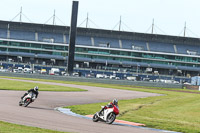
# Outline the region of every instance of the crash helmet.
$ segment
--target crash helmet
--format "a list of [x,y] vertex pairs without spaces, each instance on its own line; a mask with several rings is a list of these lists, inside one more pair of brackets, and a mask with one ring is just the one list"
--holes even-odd
[[39,87],[37,86],[35,86],[34,89],[34,91],[38,91]]
[[115,98],[112,102],[113,104],[118,106],[118,100],[116,99]]

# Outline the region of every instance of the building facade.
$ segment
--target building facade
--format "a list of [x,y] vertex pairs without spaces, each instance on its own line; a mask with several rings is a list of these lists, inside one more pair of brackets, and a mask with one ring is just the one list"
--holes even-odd
[[[191,38],[174,36],[150,34],[130,32],[116,31],[98,29],[82,28],[78,28],[77,33],[75,55],[75,68],[82,68],[95,69],[126,72],[145,73],[158,74],[182,76],[195,76],[199,74],[200,70],[200,40],[197,38]],[[69,35],[69,27],[63,26],[48,25],[16,22],[0,21],[0,61],[12,61],[17,62],[48,65],[54,65],[63,67],[67,66]]]

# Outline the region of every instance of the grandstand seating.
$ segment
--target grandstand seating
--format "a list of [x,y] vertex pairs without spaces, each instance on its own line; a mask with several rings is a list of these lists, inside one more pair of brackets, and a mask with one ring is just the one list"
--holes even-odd
[[125,49],[130,49],[139,50],[146,51],[147,50],[146,43],[147,42],[137,41],[133,40],[135,41],[132,40],[122,40],[122,48]]
[[70,35],[66,34],[65,33],[66,43],[69,44],[69,36]]
[[52,43],[63,43],[64,42],[63,39],[63,34],[51,33],[39,32],[38,35],[38,41],[51,42],[50,39],[54,39],[52,41]]
[[174,44],[161,43],[153,42],[149,42],[149,45],[150,51],[162,52],[171,53],[175,53],[175,51],[173,45]]
[[142,50],[146,50],[145,51],[147,50],[146,42],[142,41],[138,41],[134,40],[133,43],[134,46],[138,46],[142,48]]
[[12,39],[27,40],[34,41],[35,39],[35,33],[33,32],[22,31],[16,30],[10,30],[10,38]]
[[76,44],[79,45],[86,45],[91,46],[92,45],[91,41],[91,37],[87,36],[77,36],[76,39]]
[[100,47],[98,46],[103,47],[105,44],[105,47],[108,43],[108,46],[106,47],[115,48],[120,48],[119,44],[119,40],[117,39],[107,38],[103,37],[105,38],[101,37],[95,37],[94,40],[95,46],[96,46]]
[[131,40],[121,40],[122,42],[122,48],[127,49],[132,49],[133,41]]
[[[128,40],[122,39],[122,48],[124,49],[139,50],[148,51],[147,44],[147,42],[134,40]],[[173,47],[174,44],[163,43],[153,42],[148,42],[150,51],[161,52],[171,53],[175,53],[174,46]],[[10,30],[10,38],[13,39],[24,40],[35,41],[35,32],[26,31],[14,30]],[[52,33],[38,32],[38,41],[43,41],[48,42],[48,39],[53,39],[53,41],[51,42],[58,43],[64,43],[63,36],[63,34]],[[109,46],[107,47],[114,48],[120,48],[119,40],[117,39],[102,37],[94,37],[94,46],[100,46],[100,44],[105,44],[101,46],[103,46],[109,43]],[[199,46],[195,45],[177,44],[176,43],[177,53],[180,54],[190,54],[186,51],[190,50],[188,51],[196,52],[199,56],[200,52]],[[78,35],[76,39],[76,43],[77,45],[81,45],[92,46],[91,37],[89,36],[82,36]],[[0,38],[7,38],[7,29],[0,29]],[[66,42],[69,43],[69,35],[66,35]]]
[[195,45],[191,45],[181,44],[176,44],[177,49],[177,53],[182,54],[188,54],[187,51],[187,50],[195,52],[197,52],[198,56],[200,53],[200,51],[199,46]]
[[7,38],[7,29],[0,29],[0,38]]

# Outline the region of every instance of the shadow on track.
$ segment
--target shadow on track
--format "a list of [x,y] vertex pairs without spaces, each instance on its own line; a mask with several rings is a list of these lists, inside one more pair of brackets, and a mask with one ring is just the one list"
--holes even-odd
[[38,107],[34,107],[28,106],[27,108],[37,109],[44,110],[53,110],[55,109],[49,108]]

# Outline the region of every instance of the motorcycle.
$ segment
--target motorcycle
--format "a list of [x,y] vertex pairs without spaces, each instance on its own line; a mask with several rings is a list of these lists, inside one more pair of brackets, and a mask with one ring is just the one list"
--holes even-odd
[[116,117],[119,113],[119,107],[113,104],[112,103],[112,107],[102,106],[100,107],[105,108],[102,112],[101,110],[101,114],[100,112],[95,113],[93,117],[93,122],[98,122],[100,120],[106,122],[107,124],[111,124],[115,121]]
[[36,98],[36,94],[32,93],[34,92],[29,92],[24,98],[20,100],[19,105],[20,106],[24,105],[22,106],[27,107],[30,103],[34,102],[34,101]]

